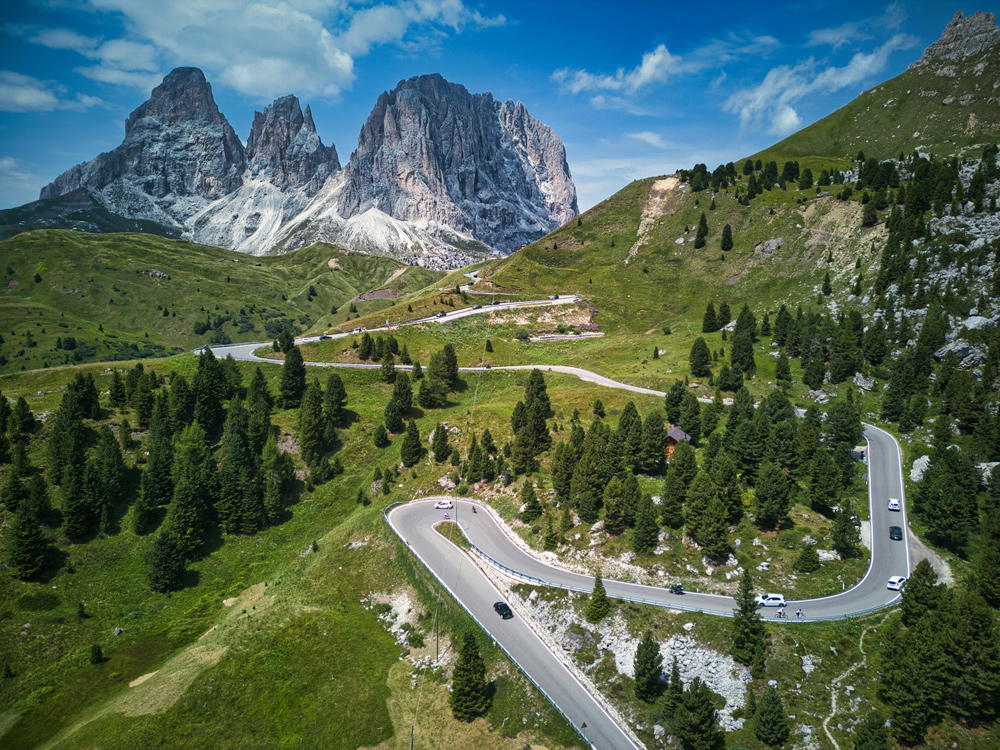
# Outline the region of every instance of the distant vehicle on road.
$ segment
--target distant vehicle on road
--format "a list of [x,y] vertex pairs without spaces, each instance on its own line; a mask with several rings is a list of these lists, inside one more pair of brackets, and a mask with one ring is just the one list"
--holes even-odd
[[888,579],[887,588],[890,590],[898,591],[902,591],[906,580],[904,576],[892,576]]
[[445,317],[446,313],[442,311],[435,314],[434,318],[440,318]]
[[555,294],[553,295],[551,295],[550,298],[552,300],[557,300],[559,299],[559,295]]
[[893,511],[901,511],[901,504],[899,499],[895,498],[888,498],[888,510]]
[[506,603],[501,601],[494,604],[494,610],[505,620],[512,619],[514,615],[509,607]]
[[762,607],[767,606],[785,607],[785,599],[782,594],[768,593],[766,594],[760,594],[756,596],[757,605]]
[[319,337],[319,340],[328,340],[332,339],[332,337],[328,335],[323,335]]
[[477,304],[472,307],[473,310],[478,310],[482,308],[482,306],[481,304]]
[[452,500],[442,500],[435,503],[435,509],[451,509],[454,507]]
[[892,540],[902,540],[903,536],[901,527],[893,525],[889,527],[889,538]]

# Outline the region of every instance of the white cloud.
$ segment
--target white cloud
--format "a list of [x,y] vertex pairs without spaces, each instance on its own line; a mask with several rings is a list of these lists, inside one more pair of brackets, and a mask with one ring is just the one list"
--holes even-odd
[[770,130],[773,134],[781,136],[787,135],[799,129],[801,125],[802,121],[795,109],[787,105],[775,112],[773,116]]
[[92,50],[97,47],[100,42],[100,38],[87,37],[69,29],[59,28],[42,28],[31,34],[28,41],[53,49],[65,49],[80,52]]
[[912,48],[919,43],[915,37],[905,34],[898,34],[870,53],[856,53],[844,67],[829,67],[817,72],[816,61],[811,58],[794,66],[782,65],[771,69],[760,83],[755,86],[737,91],[730,96],[723,106],[724,111],[740,115],[741,127],[747,127],[763,120],[767,121],[770,132],[785,135],[801,125],[801,121],[793,106],[810,94],[835,92],[848,87],[858,86],[872,76],[885,70],[889,55],[894,51]]
[[576,94],[586,91],[613,91],[633,94],[653,84],[664,84],[671,75],[680,73],[682,69],[680,56],[672,55],[662,43],[652,51],[644,54],[641,63],[630,71],[620,68],[612,75],[594,75],[585,70],[558,69],[552,75],[552,79],[560,84],[565,91]]
[[[712,39],[682,56],[673,54],[662,44],[644,54],[639,64],[632,69],[618,68],[614,74],[596,74],[584,69],[559,68],[550,77],[564,92],[575,95],[585,92],[593,94],[590,101],[595,108],[604,109],[613,108],[626,110],[636,114],[645,114],[644,110],[636,106],[635,99],[656,86],[666,84],[681,76],[698,73],[749,56],[766,57],[781,45],[772,35],[753,36],[746,32],[729,31],[724,38]],[[717,82],[725,81],[725,72],[721,70]]]
[[657,133],[650,131],[642,131],[634,133],[626,133],[625,136],[630,139],[645,143],[650,146],[661,149],[668,147],[668,143]]
[[354,58],[369,53],[377,45],[396,44],[404,48],[438,42],[449,33],[506,24],[505,16],[488,17],[466,7],[463,0],[395,0],[376,4],[365,2],[360,9],[347,0],[162,0],[151,3],[132,0],[87,0],[90,10],[118,14],[125,20],[127,38],[108,41],[98,47],[78,45],[74,49],[100,64],[78,70],[96,80],[149,88],[149,77],[141,75],[177,64],[201,66],[212,79],[262,101],[291,92],[304,96],[335,97],[354,83]]
[[870,36],[860,31],[857,24],[853,22],[848,22],[838,27],[814,30],[810,33],[805,46],[814,46],[827,45],[835,49],[853,42],[868,40]]
[[80,94],[68,99],[65,87],[11,71],[0,71],[0,111],[20,113],[29,112],[42,112],[58,110],[85,110],[104,103],[98,98]]

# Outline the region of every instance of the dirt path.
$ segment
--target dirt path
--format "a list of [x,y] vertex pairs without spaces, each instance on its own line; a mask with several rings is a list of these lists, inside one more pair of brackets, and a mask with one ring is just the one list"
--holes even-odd
[[950,565],[936,552],[927,546],[911,531],[907,529],[908,542],[910,550],[912,564],[914,568],[921,560],[928,560],[938,577],[938,582],[951,586],[955,581]]
[[829,728],[829,722],[837,714],[837,708],[839,688],[841,682],[852,674],[860,667],[864,667],[866,663],[867,657],[863,646],[865,635],[871,630],[882,625],[889,615],[885,615],[877,624],[870,625],[862,631],[859,641],[859,649],[862,654],[862,661],[854,664],[831,682],[831,710],[827,717],[823,720],[822,726],[825,733],[836,750],[840,750],[840,746],[833,736]]

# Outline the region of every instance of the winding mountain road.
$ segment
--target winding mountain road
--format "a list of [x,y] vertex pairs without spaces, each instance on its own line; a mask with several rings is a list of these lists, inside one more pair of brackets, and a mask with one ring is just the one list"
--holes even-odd
[[[432,528],[443,519],[443,511],[434,509],[432,498],[393,507],[387,514],[387,521],[400,538],[580,732],[594,748],[634,748],[639,746],[530,626],[521,619],[502,620],[492,611],[492,604],[505,597],[466,553],[446,540]],[[891,434],[875,426],[865,424],[871,528],[871,556],[869,568],[860,582],[841,593],[821,598],[787,601],[787,611],[803,609],[806,621],[857,616],[895,603],[901,595],[886,588],[889,576],[909,576],[910,564],[900,445]],[[456,506],[452,513],[459,526],[483,559],[512,579],[577,591],[592,591],[593,578],[545,562],[516,545],[489,512],[472,513],[472,502],[452,499]],[[609,596],[721,616],[731,616],[736,602],[729,596],[701,593],[672,594],[665,588],[605,579],[604,584]],[[662,397],[666,393],[622,383],[580,368],[561,366],[544,366],[536,369],[573,375],[601,386]],[[256,357],[254,350],[268,345],[258,343],[211,347],[220,356],[232,355],[234,359],[277,364],[281,361]],[[308,362],[312,365],[375,369],[380,365]],[[904,530],[902,541],[889,540],[889,525],[901,526]],[[449,316],[412,322],[445,322],[461,316],[452,312]],[[888,498],[900,499],[900,511],[888,510]],[[499,370],[531,370],[533,365],[491,368]],[[459,368],[469,373],[489,368]],[[509,307],[531,303],[504,303]],[[774,610],[765,610],[768,620]],[[338,339],[351,334],[336,334]]]

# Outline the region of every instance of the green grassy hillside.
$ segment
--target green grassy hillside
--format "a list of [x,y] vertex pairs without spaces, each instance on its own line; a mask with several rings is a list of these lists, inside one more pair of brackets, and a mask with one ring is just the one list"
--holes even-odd
[[388,258],[350,253],[330,245],[317,245],[280,256],[257,258],[238,253],[144,234],[95,235],[59,230],[45,230],[21,234],[0,243],[0,315],[3,319],[0,373],[98,359],[131,359],[190,349],[208,342],[263,340],[274,338],[284,325],[303,332],[317,325],[331,325],[351,318],[350,301],[365,294],[355,305],[359,313],[382,309],[398,298],[437,282],[442,273],[404,265]]
[[989,49],[964,61],[940,60],[911,68],[901,74],[862,93],[849,104],[759,153],[751,158],[783,160],[817,156],[853,159],[859,150],[878,158],[898,157],[901,151],[908,154],[915,149],[937,155],[961,154],[968,147],[996,141],[1000,130],[1000,104],[997,99],[996,83],[1000,78],[1000,62],[995,49]]

